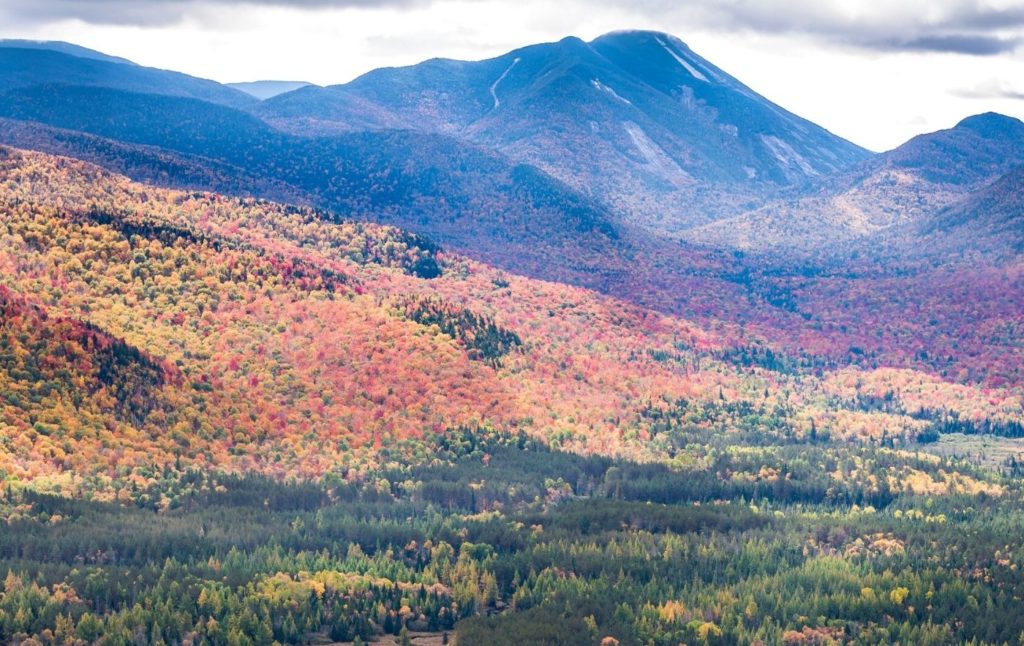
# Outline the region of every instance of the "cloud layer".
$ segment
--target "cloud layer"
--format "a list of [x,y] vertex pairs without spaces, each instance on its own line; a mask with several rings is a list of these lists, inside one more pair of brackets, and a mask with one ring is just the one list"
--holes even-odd
[[1024,100],[1024,90],[1014,88],[1010,84],[993,79],[984,82],[971,87],[952,90],[951,94],[958,97],[970,99],[988,100],[997,99]]
[[36,25],[63,20],[74,19],[96,25],[108,25],[152,27],[174,25],[207,9],[273,7],[313,10],[319,9],[371,8],[403,8],[427,4],[430,0],[30,0],[0,0],[0,16],[15,24]]
[[724,31],[748,31],[773,34],[800,34],[848,46],[881,51],[941,52],[985,56],[1004,54],[1015,50],[1021,44],[1024,33],[1024,7],[1019,3],[1002,5],[981,0],[862,0],[858,2],[839,0],[701,0],[678,3],[667,0],[639,0],[635,5],[649,13],[671,14],[695,24]]
[[[1024,38],[1024,8],[1018,0],[999,5],[998,0],[860,0],[703,0],[591,0],[575,8],[588,9],[596,6],[628,12],[647,19],[671,18],[674,23],[728,32],[747,31],[759,33],[803,35],[837,44],[878,51],[944,52],[980,56],[1002,55],[1017,49]],[[440,4],[440,0],[30,0],[0,0],[0,17],[9,23],[33,26],[73,18],[94,25],[169,26],[200,15],[209,10],[244,9],[262,6],[311,10],[356,8],[402,10]],[[468,0],[470,4],[503,7],[518,5],[529,12],[528,4],[515,0]]]

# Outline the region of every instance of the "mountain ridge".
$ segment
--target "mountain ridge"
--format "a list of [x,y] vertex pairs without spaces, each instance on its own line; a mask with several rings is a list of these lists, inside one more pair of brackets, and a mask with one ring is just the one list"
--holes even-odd
[[0,47],[0,93],[45,85],[92,86],[173,96],[182,96],[247,110],[258,103],[256,99],[244,93],[216,82],[176,72],[111,61],[107,58],[85,57],[48,48]]
[[[8,92],[0,103],[0,116],[15,120],[40,122],[59,129],[83,132],[129,144],[155,147],[187,158],[185,166],[201,165],[203,157],[216,162],[210,166],[261,181],[246,190],[237,181],[218,184],[242,188],[244,193],[268,197],[295,195],[317,206],[347,213],[350,217],[373,218],[413,229],[475,256],[535,275],[549,270],[548,278],[556,278],[562,270],[580,277],[589,272],[574,268],[563,257],[573,258],[585,267],[600,266],[603,258],[617,255],[613,246],[618,227],[605,210],[566,188],[561,182],[530,166],[510,162],[499,154],[443,135],[408,131],[358,132],[324,138],[308,138],[277,131],[249,113],[185,97],[170,97],[91,87],[37,86]],[[135,152],[122,146],[117,155],[95,159],[122,169]],[[39,128],[25,125],[21,141],[30,141]],[[55,152],[71,152],[75,147],[55,147]],[[53,137],[47,134],[41,138],[54,147]],[[544,260],[553,254],[561,259],[555,262]],[[488,212],[488,219],[477,218],[479,212]],[[199,183],[196,188],[209,189],[212,185]]]
[[126,58],[110,55],[99,51],[63,41],[54,41],[19,39],[0,39],[0,48],[34,49],[54,51],[60,53],[71,55],[76,57],[137,66],[134,62]]

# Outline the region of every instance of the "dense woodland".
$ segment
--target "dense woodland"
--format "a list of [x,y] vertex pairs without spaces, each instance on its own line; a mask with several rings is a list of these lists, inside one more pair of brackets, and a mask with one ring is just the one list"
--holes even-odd
[[[1024,627],[1020,612],[1023,514],[1019,482],[979,475],[973,468],[876,449],[857,451],[841,445],[800,445],[799,450],[715,448],[710,478],[703,469],[683,470],[552,451],[530,438],[467,430],[438,438],[430,465],[388,469],[348,479],[328,478],[320,484],[282,484],[263,478],[160,471],[132,505],[73,500],[9,486],[0,501],[7,522],[0,538],[0,565],[7,573],[0,602],[0,639],[16,643],[287,644],[346,642],[419,631],[442,633],[456,644],[637,644],[1018,643]],[[909,463],[936,479],[948,469],[960,477],[983,477],[1006,493],[914,494],[876,488],[888,465]],[[856,474],[837,492],[824,470],[845,467]],[[757,469],[786,471],[785,478],[759,487]],[[736,480],[721,477],[728,471],[747,476]]]
[[[424,631],[456,644],[874,644],[1019,643],[1024,637],[1021,603],[1021,384],[1009,359],[980,375],[971,371],[986,360],[965,340],[943,357],[926,353],[905,364],[903,347],[859,346],[838,357],[823,335],[805,337],[800,351],[744,325],[668,316],[578,288],[521,277],[462,257],[397,228],[341,220],[331,213],[255,200],[147,187],[80,162],[0,148],[0,578],[0,642],[27,644],[241,644],[364,643],[389,633],[401,643]],[[1012,293],[996,293],[976,310],[1016,356]],[[958,457],[957,442],[999,436],[1006,458],[993,464]],[[770,293],[755,275],[734,275],[731,280],[799,312],[810,297],[799,288]]]

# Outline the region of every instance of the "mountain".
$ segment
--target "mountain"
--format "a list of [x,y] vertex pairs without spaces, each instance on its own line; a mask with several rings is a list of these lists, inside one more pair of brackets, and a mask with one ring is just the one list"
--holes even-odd
[[873,166],[897,168],[913,174],[934,185],[973,186],[989,181],[1024,162],[1024,122],[1012,117],[990,112],[965,118],[953,128],[915,137],[905,144],[875,160]]
[[61,41],[43,41],[19,39],[0,39],[0,48],[31,49],[53,51],[81,58],[131,65],[136,65],[131,61],[124,58],[109,55],[98,51]]
[[1024,123],[1012,117],[991,113],[965,118],[952,128],[918,136],[893,150],[879,155],[845,172],[823,179],[813,191],[786,199],[770,201],[748,213],[689,231],[686,237],[697,242],[746,248],[774,248],[787,247],[808,250],[873,235],[892,234],[903,239],[944,209],[951,206],[1024,163]]
[[101,87],[128,91],[194,98],[218,104],[244,109],[259,103],[256,99],[244,93],[212,81],[197,78],[181,73],[143,67],[101,54],[85,55],[90,51],[71,46],[64,47],[46,43],[37,47],[20,47],[16,41],[0,48],[0,93],[16,89],[58,85]]
[[312,84],[300,81],[255,81],[253,82],[245,82],[227,83],[226,86],[242,91],[260,100],[264,100],[305,87],[311,86]]
[[695,53],[673,36],[651,32],[618,32],[587,43],[575,38],[523,48],[493,59],[475,62],[435,59],[410,67],[375,70],[345,85],[304,89],[271,98],[257,112],[273,124],[302,133],[344,132],[354,130],[406,128],[454,135],[495,149],[516,160],[533,164],[644,226],[673,232],[731,211],[757,196],[848,167],[868,157],[870,153],[775,105]]

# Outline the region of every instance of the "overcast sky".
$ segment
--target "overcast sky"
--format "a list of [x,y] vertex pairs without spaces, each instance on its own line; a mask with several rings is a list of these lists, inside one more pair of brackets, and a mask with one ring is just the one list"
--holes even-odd
[[380,0],[0,0],[0,37],[64,40],[131,59],[141,64],[176,70],[220,81],[269,79],[304,80],[322,84],[345,82],[372,68],[413,63],[435,56],[476,59],[498,55],[519,46],[574,35],[587,39],[615,29],[644,28],[674,33],[697,52],[775,102],[859,144],[875,150],[892,148],[915,134],[951,126],[964,116],[991,110],[1024,118],[1024,0]]

